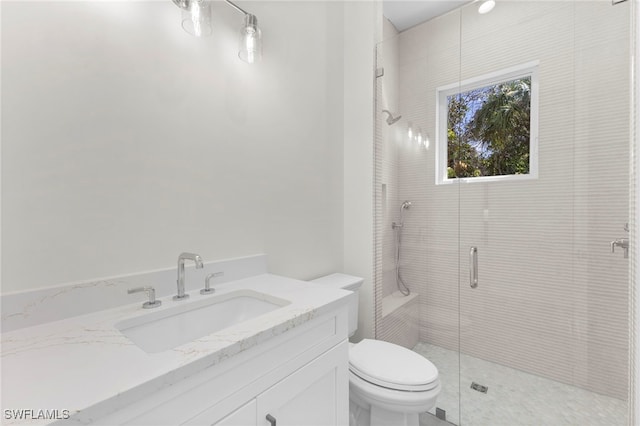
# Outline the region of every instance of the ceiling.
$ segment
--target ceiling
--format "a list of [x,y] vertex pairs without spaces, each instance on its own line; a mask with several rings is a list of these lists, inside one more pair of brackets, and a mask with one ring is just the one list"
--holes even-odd
[[469,0],[425,0],[421,1],[391,0],[383,0],[383,15],[401,32],[409,28],[455,9],[469,2]]

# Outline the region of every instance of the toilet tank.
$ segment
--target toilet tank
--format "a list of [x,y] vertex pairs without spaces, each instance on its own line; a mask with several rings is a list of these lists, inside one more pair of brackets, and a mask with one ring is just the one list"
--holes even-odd
[[358,326],[358,297],[359,289],[363,282],[363,278],[340,273],[336,273],[321,277],[311,281],[313,284],[326,285],[335,288],[356,292],[356,297],[351,298],[348,305],[349,317],[348,321],[349,331],[349,337],[353,336]]

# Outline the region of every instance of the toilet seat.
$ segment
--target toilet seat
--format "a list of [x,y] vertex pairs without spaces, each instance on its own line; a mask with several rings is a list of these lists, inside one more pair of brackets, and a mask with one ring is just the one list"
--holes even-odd
[[350,347],[349,359],[350,371],[361,379],[378,386],[399,391],[418,392],[423,392],[431,390],[439,386],[438,373],[437,369],[430,361],[418,354],[406,348],[387,342],[377,340],[365,339]]

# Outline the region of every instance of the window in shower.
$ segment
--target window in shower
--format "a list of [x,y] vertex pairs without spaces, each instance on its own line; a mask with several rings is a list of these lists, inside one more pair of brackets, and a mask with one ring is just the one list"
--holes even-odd
[[538,94],[537,61],[442,87],[437,89],[437,123],[436,184],[442,184],[462,180],[470,182],[528,179],[537,178],[537,140]]

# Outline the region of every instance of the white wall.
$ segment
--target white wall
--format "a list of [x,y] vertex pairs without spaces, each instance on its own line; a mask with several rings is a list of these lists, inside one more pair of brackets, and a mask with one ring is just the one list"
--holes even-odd
[[[370,277],[370,190],[367,186],[371,157],[367,151],[372,139],[371,110],[365,108],[371,87],[356,79],[371,69],[372,43],[368,36],[349,40],[345,48],[358,56],[345,55],[345,77],[350,85],[343,95],[343,68],[342,31],[335,31],[335,22],[342,22],[343,4],[328,2],[242,2],[242,6],[258,16],[264,35],[264,62],[252,67],[236,59],[236,35],[243,17],[222,2],[213,2],[214,36],[198,40],[180,28],[180,11],[170,2],[2,2],[2,293],[172,266],[181,250],[197,252],[207,261],[266,252],[272,272],[304,279],[342,269]],[[372,4],[348,5],[368,14],[360,19],[373,19]],[[343,101],[354,108],[347,116],[343,130]],[[343,156],[343,131],[347,146]]]

